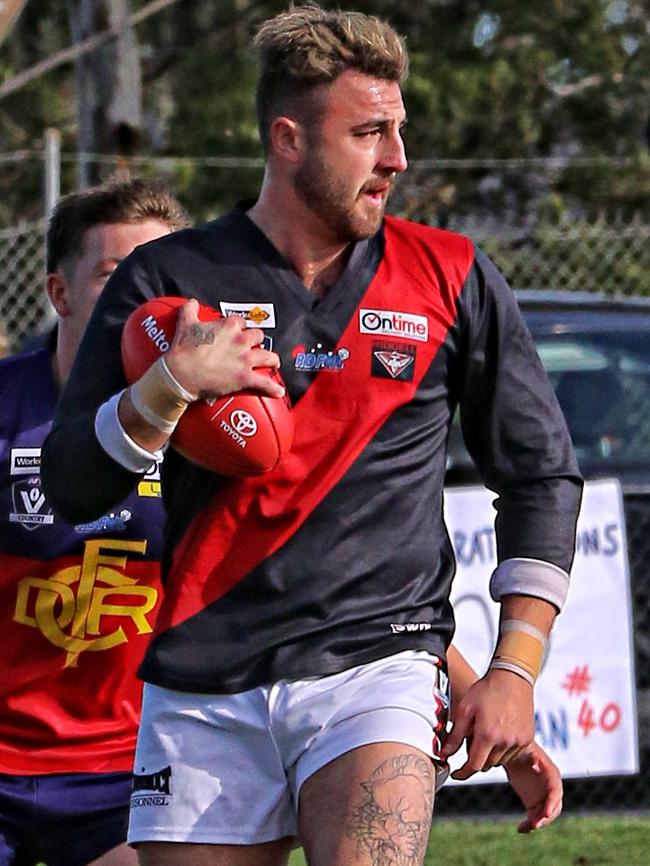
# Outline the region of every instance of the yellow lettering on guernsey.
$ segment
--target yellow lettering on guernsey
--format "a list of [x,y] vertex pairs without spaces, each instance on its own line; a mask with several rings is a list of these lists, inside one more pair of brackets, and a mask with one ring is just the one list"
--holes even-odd
[[[102,539],[86,541],[81,565],[62,569],[47,579],[28,576],[19,581],[14,618],[16,622],[36,628],[55,646],[66,651],[65,667],[76,666],[80,652],[106,650],[129,640],[121,625],[108,634],[102,634],[102,616],[129,617],[140,635],[153,631],[146,615],[156,606],[158,591],[153,587],[138,585],[136,580],[117,570],[125,568],[128,562],[127,555],[112,555],[106,551],[123,551],[128,553],[145,554],[147,541]],[[133,598],[132,603],[110,604],[110,596],[116,594]]]

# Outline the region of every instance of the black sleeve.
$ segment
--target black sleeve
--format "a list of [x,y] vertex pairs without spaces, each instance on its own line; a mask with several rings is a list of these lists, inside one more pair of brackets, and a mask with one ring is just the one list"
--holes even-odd
[[574,556],[575,530],[582,492],[582,483],[565,420],[511,290],[499,272],[485,255],[477,251],[475,263],[461,295],[459,309],[463,339],[464,376],[459,399],[462,430],[467,447],[477,466],[485,486],[497,493],[495,526],[499,561],[523,557],[550,562],[568,572]]
[[51,431],[42,448],[41,476],[48,498],[56,512],[69,523],[85,522],[96,519],[128,496],[140,477],[126,470],[106,454],[97,441],[94,430],[95,415],[100,405],[127,386],[121,363],[120,341],[124,322],[132,310],[148,299],[162,293],[146,266],[146,256],[138,250],[120,264],[104,287],[83,338],[69,378],[61,394]]

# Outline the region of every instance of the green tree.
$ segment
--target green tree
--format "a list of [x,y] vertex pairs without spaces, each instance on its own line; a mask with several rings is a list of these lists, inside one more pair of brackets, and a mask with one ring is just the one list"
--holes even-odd
[[[649,213],[650,165],[645,134],[649,111],[650,57],[646,4],[638,0],[429,0],[351,0],[346,4],[324,0],[323,7],[345,6],[387,18],[405,35],[412,59],[411,75],[404,89],[408,113],[407,146],[412,164],[394,199],[393,208],[417,219],[446,224],[467,215],[521,225],[568,215]],[[142,56],[144,126],[139,155],[260,159],[253,102],[255,68],[249,46],[251,33],[260,20],[287,7],[285,0],[181,0],[149,18],[136,28]],[[45,127],[52,124],[62,129],[65,151],[75,152],[77,139],[73,69],[65,65],[0,101],[0,143],[3,151],[37,147]],[[168,169],[168,180],[198,219],[222,212],[236,198],[253,194],[261,177],[259,168],[200,165],[185,162]],[[64,4],[28,4],[8,42],[0,47],[0,77],[6,79],[71,42]],[[0,172],[0,222],[5,223],[38,210],[39,185],[16,164]],[[474,167],[441,166],[435,161],[471,159]],[[553,158],[553,167],[518,162]],[[148,0],[131,0],[132,11],[145,8]],[[64,182],[70,188],[74,166],[67,166]],[[136,170],[161,172],[159,165]]]

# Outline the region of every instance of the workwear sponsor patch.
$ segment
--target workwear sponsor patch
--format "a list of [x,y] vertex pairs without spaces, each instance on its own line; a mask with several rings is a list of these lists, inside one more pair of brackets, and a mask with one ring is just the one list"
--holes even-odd
[[247,327],[268,328],[276,328],[275,312],[273,303],[233,303],[221,301],[219,303],[221,312],[223,316],[230,316],[237,315],[245,319]]

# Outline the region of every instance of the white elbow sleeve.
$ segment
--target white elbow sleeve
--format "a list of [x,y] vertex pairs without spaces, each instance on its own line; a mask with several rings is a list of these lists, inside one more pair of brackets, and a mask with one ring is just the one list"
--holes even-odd
[[142,474],[150,468],[152,463],[161,461],[163,457],[162,451],[158,450],[153,452],[148,451],[137,444],[125,431],[119,419],[118,412],[118,405],[124,391],[121,391],[99,407],[95,419],[95,434],[103,450],[114,460],[129,471]]

